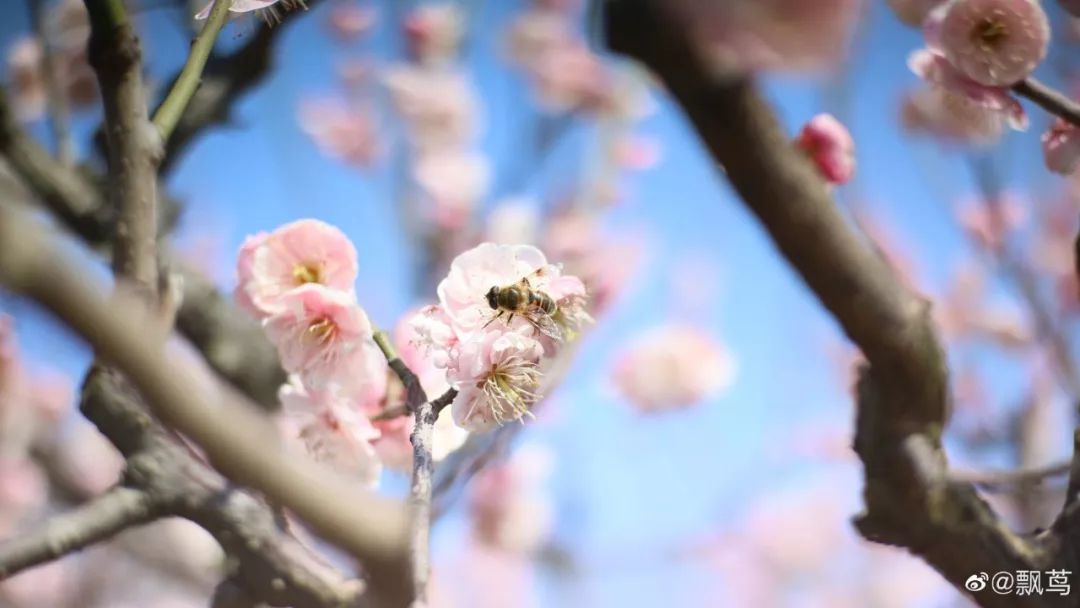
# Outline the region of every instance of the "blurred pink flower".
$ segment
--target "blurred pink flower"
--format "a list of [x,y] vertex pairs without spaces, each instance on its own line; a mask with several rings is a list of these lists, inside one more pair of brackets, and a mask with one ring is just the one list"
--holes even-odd
[[[71,110],[82,110],[97,102],[97,79],[87,60],[86,49],[89,31],[84,3],[65,0],[50,11],[47,33],[50,39],[57,80]],[[7,58],[8,77],[12,101],[16,116],[21,121],[29,122],[42,117],[46,108],[46,92],[41,42],[31,35],[16,40],[9,48]]]
[[362,37],[373,29],[377,21],[377,14],[374,8],[370,6],[363,6],[351,1],[334,5],[328,16],[328,24],[330,33],[341,42],[352,42]]
[[812,70],[834,66],[845,53],[852,28],[858,18],[860,4],[859,0],[823,0],[816,2],[801,0],[731,0],[723,2],[702,2],[698,0],[679,0],[665,3],[682,20],[690,35],[696,40],[718,73],[744,72],[759,70]]
[[804,126],[796,140],[797,145],[806,153],[824,179],[831,184],[844,184],[851,179],[855,171],[855,146],[852,136],[845,126],[829,114],[819,114],[814,117]]
[[423,151],[462,147],[470,141],[477,127],[477,114],[475,93],[469,80],[460,72],[411,66],[396,66],[384,72],[384,81],[389,91],[393,106],[404,122],[410,143],[414,148]]
[[558,11],[532,9],[524,12],[515,19],[508,30],[506,41],[507,51],[510,59],[522,66],[534,65],[549,50],[572,41],[571,23],[566,15]]
[[887,0],[887,3],[900,20],[906,24],[916,26],[921,25],[931,11],[947,0]]
[[241,248],[238,259],[236,297],[238,302],[259,319],[281,311],[284,304],[282,300],[287,293],[300,286],[314,284],[352,293],[357,273],[357,253],[351,242],[338,228],[317,220],[305,219],[287,224],[268,234],[261,233],[248,238]]
[[726,349],[699,328],[680,324],[671,324],[656,327],[639,334],[630,341],[614,365],[612,379],[619,392],[635,407],[644,413],[689,406],[715,395],[733,383],[736,364]]
[[619,138],[614,147],[614,153],[616,161],[620,167],[626,170],[639,171],[647,170],[656,166],[662,157],[662,150],[659,141],[654,138],[641,136],[625,136]]
[[550,534],[553,523],[551,505],[543,487],[553,468],[553,456],[548,449],[532,443],[516,450],[505,463],[489,466],[475,476],[470,486],[468,506],[475,537],[484,544],[517,553],[531,553],[539,549]]
[[331,157],[338,158],[353,166],[362,168],[371,166],[377,158],[379,149],[378,130],[370,114],[364,111],[334,100],[306,100],[301,102],[298,111],[300,125],[303,131],[311,137],[322,152]]
[[288,291],[280,299],[280,310],[265,320],[265,330],[277,347],[283,368],[289,372],[301,375],[307,387],[319,389],[341,372],[341,367],[373,332],[365,312],[357,305],[354,295],[313,282]]
[[1055,119],[1041,138],[1045,163],[1051,171],[1065,175],[1073,173],[1080,164],[1080,137],[1078,137],[1077,128],[1071,123],[1059,117]]
[[406,16],[403,26],[409,49],[414,59],[421,63],[428,64],[446,62],[454,58],[465,29],[464,17],[457,5],[448,2],[421,5]]
[[538,215],[537,206],[533,201],[523,198],[512,198],[499,201],[486,217],[486,240],[499,244],[528,243],[535,243],[540,221]]
[[1024,226],[1029,218],[1028,207],[1018,196],[1007,195],[989,204],[980,200],[967,201],[958,205],[955,212],[958,222],[968,235],[980,245],[990,251],[995,251],[1001,248],[1009,235]]
[[[909,56],[908,65],[914,73],[933,85],[944,89],[955,94],[964,96],[973,104],[1002,115],[1011,127],[1018,130],[1025,130],[1028,125],[1028,120],[1023,108],[1012,94],[1007,86],[991,86],[982,84],[971,79],[960,72],[938,51],[931,49],[921,49],[914,52]],[[1023,2],[1029,0],[1017,0]]]
[[582,41],[570,40],[548,48],[532,62],[529,68],[535,84],[540,104],[548,110],[559,112],[567,112],[581,109],[590,110],[602,110],[614,103],[614,84],[606,66]]
[[59,465],[67,477],[74,483],[88,496],[98,495],[119,481],[125,462],[123,458],[92,424],[84,420],[79,420],[72,428],[68,429],[63,438],[57,445]]
[[15,608],[43,608],[78,605],[75,593],[79,590],[69,560],[49,562],[23,571],[4,581],[3,590],[5,605]]
[[10,530],[10,524],[17,523],[19,519],[36,511],[45,504],[48,494],[47,482],[41,469],[32,461],[27,458],[12,456],[0,456],[0,515],[0,520],[5,524],[0,527]]
[[1028,76],[1046,55],[1050,37],[1049,21],[1038,0],[950,0],[943,8],[939,23],[935,22],[937,15],[931,15],[927,27],[927,37],[931,45],[938,45],[947,61],[966,77],[982,85],[1003,87],[1012,85]]
[[364,414],[352,403],[334,390],[320,391],[310,391],[295,379],[282,387],[279,393],[284,415],[297,430],[297,436],[313,459],[326,464],[337,471],[358,478],[366,485],[375,486],[378,482],[382,465],[371,442],[379,437],[379,433]]
[[1007,120],[1016,123],[1007,114],[986,107],[974,101],[970,97],[939,87],[915,89],[904,96],[901,109],[901,122],[907,130],[917,133],[925,133],[948,140],[975,145],[990,145],[997,141],[1002,134]]
[[[257,12],[267,24],[272,24],[280,23],[283,14],[300,7],[307,8],[303,0],[232,0],[229,9],[229,13],[240,14],[250,12]],[[194,16],[196,20],[204,20],[208,18],[216,0],[212,0]]]
[[519,420],[530,414],[530,408],[540,398],[539,387],[541,373],[538,365],[545,351],[537,340],[513,331],[497,329],[474,336],[456,349],[448,367],[448,378],[460,391],[452,406],[452,415],[458,426],[473,431],[486,430],[498,425]]
[[415,180],[433,203],[432,218],[439,227],[450,230],[462,229],[468,222],[474,210],[487,194],[491,180],[491,169],[487,158],[479,154],[453,150],[427,154],[418,159],[414,168]]

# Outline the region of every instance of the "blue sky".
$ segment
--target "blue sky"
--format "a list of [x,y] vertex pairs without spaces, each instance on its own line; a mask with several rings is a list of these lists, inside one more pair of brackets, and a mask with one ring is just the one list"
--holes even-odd
[[[552,486],[558,520],[556,538],[601,572],[559,598],[560,605],[587,591],[590,606],[690,605],[713,576],[699,565],[677,565],[614,573],[601,567],[614,556],[648,556],[714,530],[742,512],[753,494],[800,480],[815,464],[772,457],[793,432],[818,424],[844,425],[852,409],[827,352],[838,339],[836,328],[773,249],[766,236],[729,189],[670,100],[657,91],[658,111],[638,128],[661,142],[664,157],[658,167],[629,179],[631,197],[610,212],[605,227],[613,233],[641,235],[646,253],[641,270],[614,308],[590,334],[575,367],[555,399],[560,415],[556,421],[527,430],[523,440],[551,446],[558,458]],[[320,154],[295,121],[297,103],[306,96],[334,93],[334,66],[341,50],[321,33],[328,1],[289,28],[278,51],[279,71],[237,108],[238,129],[218,130],[200,140],[170,179],[171,190],[188,201],[178,239],[183,245],[210,238],[220,247],[217,278],[228,289],[234,253],[245,235],[301,217],[316,217],[340,226],[354,240],[360,255],[359,297],[375,321],[388,327],[415,302],[409,288],[410,248],[395,228],[390,171],[360,173]],[[767,82],[768,94],[792,132],[816,112],[834,110],[850,125],[858,145],[858,178],[840,196],[864,201],[913,249],[925,288],[933,292],[946,281],[964,242],[939,191],[927,186],[926,166],[941,173],[949,197],[971,190],[958,156],[925,142],[913,142],[900,131],[896,119],[900,93],[916,81],[904,65],[907,54],[921,44],[917,32],[900,27],[880,3],[874,3],[867,32],[844,85],[827,79],[778,79]],[[612,357],[634,332],[671,319],[694,321],[723,341],[738,360],[737,382],[718,398],[689,410],[650,417],[637,416],[615,396],[606,380]],[[468,61],[487,115],[481,145],[505,175],[521,173],[521,126],[531,116],[521,79],[497,58],[498,33],[521,2],[472,2],[480,10]],[[37,361],[79,375],[89,360],[88,351],[29,307],[6,297],[0,304],[18,317],[22,347]],[[159,9],[140,17],[150,73],[159,79],[177,67],[187,43],[174,12]],[[1039,169],[1036,137],[1044,118],[1031,108],[1034,133],[1010,137],[1005,144],[1013,161],[1006,181],[1021,184]],[[709,299],[685,302],[672,292],[672,270],[703,260],[718,270]],[[568,135],[552,163],[523,185],[526,191],[543,192],[552,185],[549,178],[581,165],[588,132]],[[5,49],[26,26],[22,4],[15,2],[0,28],[0,43]],[[452,551],[455,520],[452,516],[440,537],[440,551]],[[368,47],[385,55],[394,41],[382,33]],[[98,119],[87,115],[77,125],[83,133]],[[225,38],[244,37],[245,27],[234,25]],[[843,489],[857,505],[857,486]]]

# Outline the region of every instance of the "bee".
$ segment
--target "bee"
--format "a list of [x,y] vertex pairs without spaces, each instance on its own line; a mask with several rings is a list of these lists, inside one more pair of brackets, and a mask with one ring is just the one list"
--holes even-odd
[[498,312],[483,326],[486,327],[495,321],[505,316],[508,326],[515,316],[520,316],[532,324],[537,330],[555,340],[562,340],[562,332],[552,317],[558,312],[558,306],[549,294],[531,287],[529,279],[542,274],[545,269],[541,268],[511,285],[503,286],[492,286],[485,295],[490,308]]

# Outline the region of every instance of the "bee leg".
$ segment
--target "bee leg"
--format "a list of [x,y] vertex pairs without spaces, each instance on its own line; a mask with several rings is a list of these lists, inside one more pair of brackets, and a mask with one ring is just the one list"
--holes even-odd
[[487,327],[497,320],[503,315],[503,311],[499,311],[496,315],[491,318],[482,328],[482,329]]
[[511,323],[515,313],[511,312],[510,312],[508,317],[507,320],[507,325],[508,327]]

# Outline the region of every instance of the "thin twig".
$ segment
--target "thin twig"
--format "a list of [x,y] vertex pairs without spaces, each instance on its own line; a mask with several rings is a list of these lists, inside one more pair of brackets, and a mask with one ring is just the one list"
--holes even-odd
[[49,519],[41,527],[0,544],[0,581],[23,570],[58,558],[109,538],[130,527],[147,523],[157,517],[159,508],[142,490],[123,487],[116,487],[72,510]]
[[70,119],[70,109],[67,95],[53,48],[53,42],[47,27],[47,15],[45,9],[45,0],[26,0],[35,35],[41,48],[41,69],[46,92],[47,113],[51,130],[57,149],[57,159],[63,166],[73,166],[75,159],[75,148],[69,125]]
[[1012,90],[1016,93],[1031,100],[1048,112],[1065,120],[1076,126],[1080,126],[1080,105],[1070,99],[1065,95],[1032,77],[1030,77],[1013,86]]
[[232,0],[216,2],[203,28],[194,41],[183,69],[171,89],[154,114],[153,123],[157,127],[163,141],[168,141],[180,119],[199,86],[204,68],[209,58],[218,35],[226,21]]
[[1007,470],[958,470],[951,472],[950,477],[954,481],[970,483],[984,489],[1003,489],[1026,484],[1040,483],[1050,478],[1061,476],[1070,472],[1070,462],[1061,462],[1039,467],[1022,468]]
[[276,431],[265,418],[255,413],[256,407],[194,369],[191,364],[165,355],[165,335],[155,334],[152,313],[137,300],[121,292],[108,299],[83,266],[20,211],[0,205],[0,282],[38,301],[88,340],[100,355],[125,373],[156,416],[191,439],[226,476],[259,490],[276,503],[293,511],[319,534],[361,560],[369,574],[373,601],[383,601],[393,606],[407,605],[411,596],[403,575],[409,566],[404,552],[406,523],[397,503],[375,496],[342,480],[315,464],[294,458],[278,443]]

